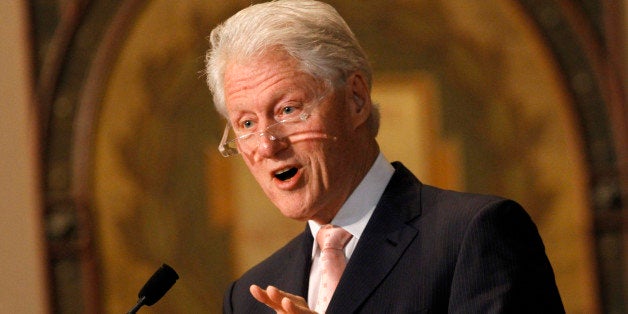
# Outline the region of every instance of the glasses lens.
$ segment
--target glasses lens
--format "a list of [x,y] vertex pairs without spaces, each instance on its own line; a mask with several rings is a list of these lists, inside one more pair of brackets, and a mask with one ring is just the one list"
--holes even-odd
[[[262,137],[266,137],[272,141],[283,139],[297,133],[304,131],[306,128],[306,123],[304,123],[310,115],[303,113],[302,114],[282,120],[274,124],[269,126],[263,132],[251,133],[240,137],[236,140],[240,143],[240,148],[247,151],[251,151],[258,146]],[[235,145],[235,139],[232,144]]]
[[307,124],[303,123],[309,118],[309,114],[305,113],[301,113],[300,115],[294,116],[287,119],[282,120],[277,123],[270,126],[265,130],[264,135],[269,136],[270,140],[281,139],[303,131],[307,129]]
[[229,145],[236,146],[239,142],[240,148],[246,152],[250,152],[253,149],[255,148],[259,141],[258,140],[260,133],[251,133],[244,135],[230,141]]
[[237,155],[240,150],[248,153],[253,150],[259,145],[259,141],[261,137],[265,136],[272,141],[279,140],[301,132],[307,131],[307,123],[303,123],[311,116],[309,110],[305,110],[300,113],[279,121],[276,123],[269,126],[261,132],[256,132],[250,133],[234,138],[227,140],[232,131],[229,126],[226,127],[219,149],[222,155],[226,157]]
[[239,152],[235,140],[229,140],[231,141],[224,142],[219,145],[218,149],[222,156],[224,157],[228,157],[233,156],[239,154]]

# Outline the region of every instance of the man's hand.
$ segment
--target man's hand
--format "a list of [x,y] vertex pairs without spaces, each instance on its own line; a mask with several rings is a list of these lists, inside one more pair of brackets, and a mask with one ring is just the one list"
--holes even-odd
[[307,303],[303,297],[291,294],[280,290],[273,286],[268,286],[266,290],[256,285],[251,285],[250,291],[254,298],[272,308],[279,314],[309,314],[316,313],[308,308]]

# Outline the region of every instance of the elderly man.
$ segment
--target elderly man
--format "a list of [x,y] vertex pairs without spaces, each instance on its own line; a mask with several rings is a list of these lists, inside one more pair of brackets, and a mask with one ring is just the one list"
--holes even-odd
[[370,97],[371,69],[364,53],[351,30],[331,6],[316,1],[280,0],[251,6],[239,12],[213,30],[210,37],[211,48],[207,55],[207,78],[217,110],[226,118],[227,124],[219,150],[225,156],[240,155],[266,194],[286,217],[307,222],[305,231],[232,284],[224,299],[224,313],[424,313],[564,313],[551,266],[534,223],[517,203],[496,197],[458,193],[424,185],[400,163],[389,163],[381,153],[375,139],[379,124],[378,112]]

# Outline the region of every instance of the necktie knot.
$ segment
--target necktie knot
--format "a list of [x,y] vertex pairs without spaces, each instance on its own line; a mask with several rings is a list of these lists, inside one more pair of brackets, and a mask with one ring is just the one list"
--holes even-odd
[[318,244],[322,251],[328,249],[343,250],[345,246],[352,236],[351,234],[342,228],[328,224],[323,226],[322,226],[317,235],[316,239]]

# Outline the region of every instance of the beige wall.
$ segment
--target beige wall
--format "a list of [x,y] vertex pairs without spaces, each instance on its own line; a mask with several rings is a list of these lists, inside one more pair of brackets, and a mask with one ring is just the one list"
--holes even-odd
[[25,18],[26,1],[14,0],[2,0],[0,4],[0,68],[3,72],[0,76],[0,279],[0,313],[47,313],[47,307],[42,237],[40,215],[41,201],[38,188],[37,156],[35,118],[34,106],[32,105],[28,55]]

